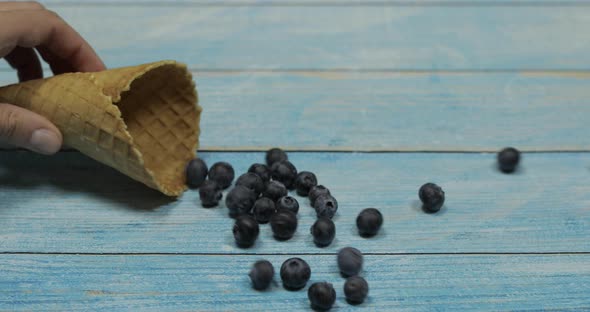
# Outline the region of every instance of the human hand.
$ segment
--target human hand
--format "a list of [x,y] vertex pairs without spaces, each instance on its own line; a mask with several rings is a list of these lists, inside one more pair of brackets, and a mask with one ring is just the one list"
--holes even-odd
[[[42,78],[43,73],[40,61],[35,50],[50,67],[55,75],[68,72],[87,72],[104,70],[105,66],[91,47],[80,35],[55,13],[46,9],[40,4],[36,2],[0,2],[0,58],[4,58],[17,72],[20,81]],[[44,154],[53,154],[59,150],[62,144],[62,136],[57,127],[44,117],[35,113],[7,103],[0,103],[0,142],[6,143]]]

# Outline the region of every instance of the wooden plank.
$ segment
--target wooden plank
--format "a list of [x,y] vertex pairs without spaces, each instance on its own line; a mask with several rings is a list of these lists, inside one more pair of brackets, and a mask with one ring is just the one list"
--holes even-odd
[[578,30],[590,28],[589,6],[539,7],[504,6],[496,7],[458,7],[452,6],[430,7],[294,6],[272,7],[224,6],[220,7],[72,6],[54,8],[95,47],[109,67],[124,66],[164,59],[175,59],[200,69],[358,69],[421,70],[493,70],[560,69],[577,70],[590,68],[590,34]]
[[[504,145],[515,145],[524,150],[540,151],[587,150],[590,145],[590,137],[578,135],[590,132],[590,125],[584,117],[590,115],[590,106],[586,105],[590,75],[476,74],[448,74],[302,73],[212,75],[197,73],[195,75],[204,112],[202,116],[202,147],[211,150],[234,149],[265,150],[271,146],[281,146],[295,150],[412,151],[420,150],[449,151],[495,151]],[[271,116],[260,123],[263,115]]]
[[[287,256],[121,256],[1,255],[0,260],[3,264],[0,270],[0,309],[11,311],[55,311],[120,310],[163,311],[195,310],[204,311],[218,310],[233,311],[310,311],[307,290],[294,292],[285,290],[277,284],[268,291],[258,292],[251,289],[247,274],[253,262],[266,257],[278,269]],[[365,269],[363,273],[370,286],[369,299],[360,306],[347,305],[343,295],[344,279],[339,276],[333,255],[301,257],[309,263],[312,270],[310,284],[317,281],[328,281],[334,285],[337,295],[334,309],[341,311],[360,311],[392,309],[399,311],[442,311],[475,310],[479,311],[540,310],[580,311],[590,309],[590,271],[588,255],[474,256],[365,256]],[[274,280],[281,281],[277,272]]]
[[[286,242],[274,241],[269,225],[263,225],[256,245],[250,249],[239,249],[234,244],[231,229],[234,222],[228,217],[224,202],[216,209],[201,209],[197,191],[189,191],[174,203],[112,170],[71,152],[52,157],[38,156],[23,152],[1,152],[0,160],[0,252],[62,252],[207,253],[331,253],[350,243],[372,253],[545,252],[590,252],[590,181],[588,153],[524,154],[523,171],[515,175],[501,174],[493,168],[495,154],[369,153],[290,153],[293,163],[301,170],[309,170],[317,174],[320,182],[330,188],[340,203],[336,218],[337,236],[332,246],[322,249],[314,247],[309,229],[316,218],[306,199],[295,197],[300,201],[299,226],[294,238]],[[372,239],[363,239],[356,234],[355,219],[360,210],[367,207],[381,208],[385,219],[383,233]],[[446,208],[437,214],[426,214],[419,208],[417,193],[419,186],[430,181],[440,184],[446,192]],[[238,175],[246,171],[250,164],[263,161],[263,153],[201,153],[202,158],[209,164],[223,160],[233,164]]]
[[[263,73],[240,72],[228,73],[194,72],[203,112],[202,119],[201,148],[205,150],[265,150],[272,146],[281,146],[290,150],[399,151],[493,151],[510,144],[528,151],[572,151],[589,150],[590,136],[579,135],[590,131],[586,116],[590,116],[590,107],[587,103],[590,74],[576,74],[454,73],[331,73],[327,72]],[[0,77],[0,84],[14,83],[16,79],[15,73],[2,73]]]

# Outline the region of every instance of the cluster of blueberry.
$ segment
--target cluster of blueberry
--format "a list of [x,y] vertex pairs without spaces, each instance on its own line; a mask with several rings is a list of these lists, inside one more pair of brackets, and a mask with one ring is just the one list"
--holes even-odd
[[[340,250],[337,257],[337,263],[341,273],[346,279],[343,290],[347,302],[351,304],[359,304],[363,302],[367,296],[369,289],[368,284],[364,278],[359,275],[363,266],[363,258],[362,254],[358,249],[351,247],[347,247]],[[311,277],[311,269],[307,262],[300,258],[290,258],[283,263],[280,270],[280,275],[282,282],[284,288],[293,291],[303,289]],[[336,292],[332,284],[327,282],[315,282],[308,289],[308,295],[312,308],[318,310],[330,310],[336,299]],[[274,278],[274,267],[268,260],[258,260],[253,266],[249,274],[254,289],[261,290],[268,289]]]
[[[317,176],[313,173],[308,171],[298,172],[296,167],[290,162],[286,153],[277,147],[267,151],[265,159],[267,164],[256,163],[251,165],[247,172],[238,177],[233,188],[228,192],[225,201],[230,217],[235,218],[233,233],[237,245],[242,248],[247,248],[253,245],[258,237],[260,231],[259,224],[269,223],[274,237],[278,240],[287,240],[292,238],[297,229],[298,221],[299,201],[288,194],[290,190],[295,190],[299,196],[309,196],[310,204],[315,210],[318,219],[311,228],[311,232],[317,245],[321,247],[329,246],[335,235],[335,226],[332,219],[338,208],[338,202],[326,187],[318,184]],[[192,188],[198,188],[202,206],[207,208],[217,206],[222,198],[222,191],[230,187],[235,177],[234,168],[228,162],[217,162],[209,169],[202,159],[197,158],[190,161],[186,169],[187,185]],[[367,210],[358,221],[364,229],[376,222],[364,220],[376,214]],[[382,218],[379,212],[380,219],[379,228],[382,222]]]
[[[236,179],[234,188],[229,191],[225,200],[230,216],[235,219],[233,233],[237,246],[243,248],[252,247],[259,235],[259,224],[269,223],[276,240],[289,240],[297,230],[299,205],[296,199],[288,195],[289,190],[295,190],[298,195],[308,197],[310,204],[315,210],[317,219],[310,229],[315,244],[319,247],[330,246],[335,236],[335,225],[332,219],[338,208],[338,203],[327,187],[318,184],[317,176],[311,172],[305,171],[298,172],[284,151],[278,148],[274,148],[266,152],[266,164],[257,163],[250,166],[249,170]],[[217,206],[222,197],[222,191],[230,187],[236,175],[233,168],[228,162],[216,162],[209,170],[203,160],[197,158],[190,161],[187,167],[187,185],[192,188],[198,188],[202,206],[207,208]],[[349,304],[362,303],[368,294],[368,285],[365,279],[358,275],[362,267],[362,255],[360,251],[349,246],[340,250],[337,260],[341,272],[347,279],[343,290]],[[312,274],[309,265],[301,258],[292,258],[285,261],[281,267],[280,275],[285,289],[296,290],[304,288]],[[323,310],[330,309],[335,301],[336,293],[331,283],[323,282],[316,282],[308,288],[308,296],[313,308]],[[374,208],[366,208],[359,213],[356,219],[356,223],[359,235],[363,237],[371,237],[377,234],[383,223],[383,217],[380,211]],[[425,212],[434,213],[440,210],[445,200],[445,194],[441,187],[433,183],[426,183],[420,187],[418,194]],[[274,269],[271,263],[265,260],[256,261],[250,273],[253,288],[261,290],[267,288],[273,280]],[[505,148],[498,153],[497,157],[499,169],[506,173],[514,172],[520,160],[520,152],[513,148]]]
[[[317,177],[312,172],[304,171],[298,172],[284,151],[278,148],[274,148],[266,152],[266,164],[257,163],[250,166],[248,172],[243,174],[236,180],[235,185],[227,194],[225,201],[230,216],[235,219],[233,230],[236,245],[241,248],[252,247],[259,235],[259,224],[269,223],[276,240],[289,240],[297,230],[299,205],[298,201],[287,193],[294,189],[299,196],[308,196],[310,205],[315,209],[317,219],[310,229],[315,244],[319,247],[330,246],[335,236],[335,225],[332,220],[338,208],[338,203],[327,187],[318,184]],[[195,158],[187,166],[187,185],[192,188],[198,188],[202,206],[207,208],[217,206],[222,198],[222,191],[230,187],[235,177],[234,168],[227,162],[216,162],[209,170],[203,160]],[[368,294],[368,282],[358,275],[362,267],[362,254],[358,249],[347,247],[340,250],[337,261],[342,275],[348,278],[344,285],[344,293],[349,303],[354,304],[362,303]],[[311,268],[302,258],[292,258],[285,261],[281,267],[280,274],[284,288],[291,290],[298,290],[305,287],[311,276]],[[316,282],[308,288],[308,296],[313,308],[323,310],[330,309],[336,298],[336,292],[329,282]],[[371,237],[377,234],[383,223],[383,217],[380,211],[374,208],[368,208],[361,211],[357,217],[356,222],[359,234],[364,237]],[[260,260],[255,263],[249,274],[253,288],[260,290],[268,288],[273,279],[274,269],[271,263],[265,260]]]

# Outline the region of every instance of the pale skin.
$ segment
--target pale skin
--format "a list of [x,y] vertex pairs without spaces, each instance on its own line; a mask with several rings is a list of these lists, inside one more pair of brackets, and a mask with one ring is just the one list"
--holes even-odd
[[[68,72],[89,72],[105,70],[105,66],[89,44],[70,26],[54,12],[48,10],[36,2],[0,2],[0,58],[4,58],[17,72],[20,81],[42,78],[43,74],[40,58],[48,64],[55,75]],[[0,143],[16,146],[47,155],[54,154],[62,147],[62,136],[57,127],[44,117],[32,112],[8,103],[0,103]]]

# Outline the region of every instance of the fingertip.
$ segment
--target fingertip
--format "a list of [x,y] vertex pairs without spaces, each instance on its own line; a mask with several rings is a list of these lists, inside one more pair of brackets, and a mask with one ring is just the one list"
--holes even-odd
[[43,154],[47,155],[51,155],[57,153],[60,149],[62,145],[62,137],[60,133],[47,129],[42,128],[34,130],[29,141],[30,147],[33,151]]
[[89,71],[96,72],[103,71],[107,69],[104,63],[99,59],[93,66],[92,65]]
[[96,72],[106,70],[106,66],[102,60],[90,46],[88,46],[89,51],[85,53],[80,53],[78,61],[74,61],[74,63],[77,63],[80,70],[86,72]]
[[62,135],[57,127],[46,118],[33,112],[17,106],[5,103],[0,103],[0,141],[39,153],[49,155],[54,154],[61,149],[63,141]]

